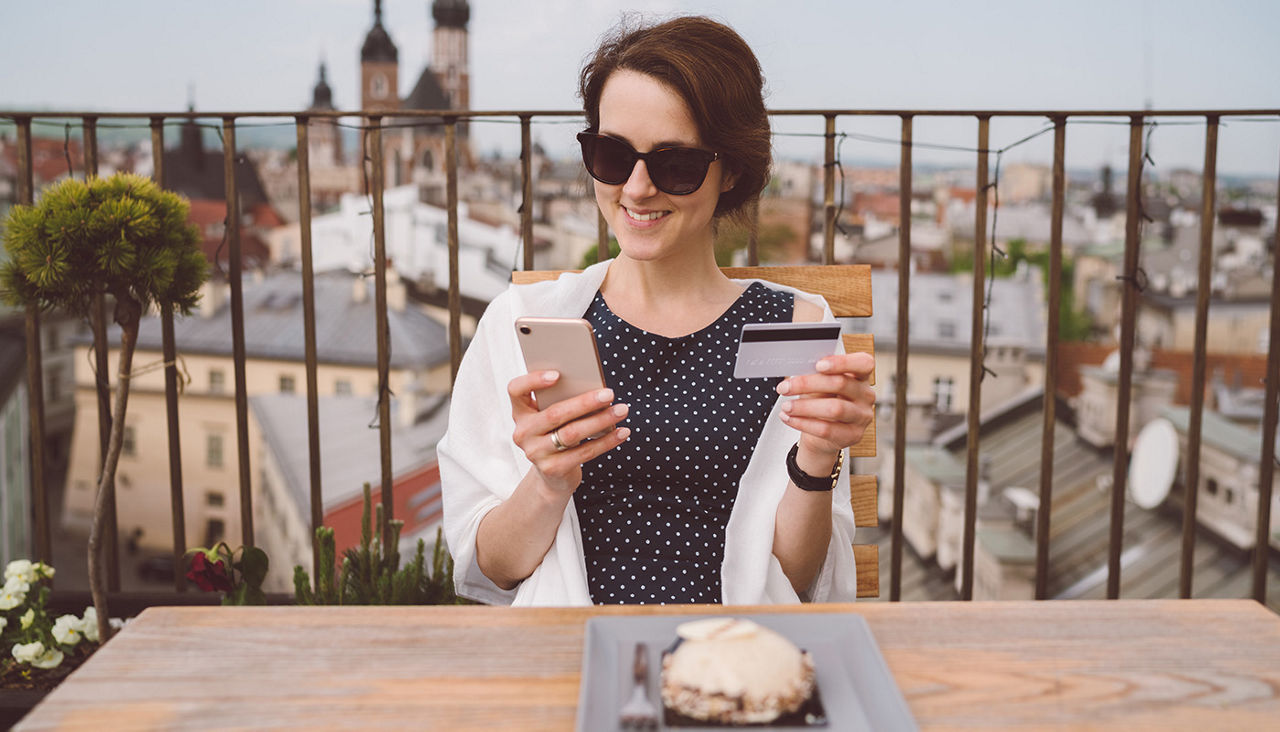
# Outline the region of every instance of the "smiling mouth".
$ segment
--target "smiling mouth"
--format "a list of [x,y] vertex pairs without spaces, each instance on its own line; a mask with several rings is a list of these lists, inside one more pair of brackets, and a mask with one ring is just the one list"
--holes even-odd
[[646,222],[656,220],[668,214],[670,212],[662,211],[652,211],[644,213],[638,213],[624,206],[623,209],[626,213],[628,217],[636,221]]

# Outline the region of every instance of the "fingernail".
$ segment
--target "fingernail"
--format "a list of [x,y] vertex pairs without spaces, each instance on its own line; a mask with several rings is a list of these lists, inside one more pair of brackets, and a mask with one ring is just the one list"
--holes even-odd
[[624,440],[628,438],[631,432],[629,428],[622,427],[624,428],[619,428],[616,432],[617,436],[620,440]]
[[609,389],[603,389],[596,392],[596,398],[599,402],[606,403],[613,401],[613,392]]
[[551,383],[558,379],[559,375],[557,371],[552,370],[544,372],[542,376],[543,380],[547,383]]
[[791,389],[791,385],[789,380],[784,380],[777,386],[776,391],[781,395],[785,395],[789,393]]
[[781,420],[785,423],[790,423],[791,417],[784,411],[780,416]]
[[792,411],[793,405],[792,401],[787,403],[783,404],[781,408],[784,414],[788,414]]
[[831,361],[824,359],[819,361],[816,365],[817,370],[820,372],[824,372],[831,368]]
[[628,405],[624,404],[618,404],[612,408],[612,412],[615,416],[622,417],[626,415],[629,409]]

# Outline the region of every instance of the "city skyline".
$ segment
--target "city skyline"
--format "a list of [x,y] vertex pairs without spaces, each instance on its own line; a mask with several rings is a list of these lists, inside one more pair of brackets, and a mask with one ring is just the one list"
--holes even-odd
[[[938,1],[901,6],[828,1],[778,6],[759,2],[665,0],[642,6],[653,14],[702,13],[726,21],[742,33],[761,58],[772,109],[1254,109],[1280,109],[1280,93],[1264,71],[1280,63],[1280,50],[1265,31],[1280,20],[1280,4],[1243,0],[1208,7],[1183,0],[1172,2],[1088,0],[1033,8],[1011,0],[959,6]],[[181,111],[193,100],[198,111],[301,110],[307,106],[323,59],[338,109],[358,107],[357,75],[359,46],[373,21],[369,0],[277,0],[265,6],[237,0],[216,9],[137,0],[123,16],[116,6],[74,0],[58,4],[24,4],[0,10],[0,65],[29,71],[0,78],[0,110]],[[582,58],[630,6],[618,1],[551,0],[533,5],[504,0],[473,0],[469,27],[473,109],[576,109],[575,85]],[[1222,173],[1274,176],[1280,156],[1280,119],[1248,122],[1226,119],[1220,134],[1218,168]],[[430,0],[383,0],[383,22],[400,51],[400,95],[430,60]],[[1128,133],[1124,123],[1104,126],[1082,120],[1068,127],[1068,166],[1125,168]],[[1200,167],[1204,156],[1202,119],[1163,120],[1150,141],[1157,172]],[[843,158],[896,160],[897,118],[841,117],[836,127],[853,135],[842,143]],[[795,135],[821,133],[821,117],[774,119],[778,156],[815,159],[821,156],[822,139]],[[974,120],[918,118],[915,140],[971,148],[977,146]],[[518,151],[519,129],[507,121],[473,124],[473,138],[480,153]],[[555,155],[571,154],[573,124],[535,118],[534,138]],[[999,149],[1045,126],[1046,120],[997,118],[992,122],[991,145]],[[1048,162],[1053,137],[1044,135],[1006,155],[1005,162]],[[919,150],[919,163],[972,165],[972,153]]]

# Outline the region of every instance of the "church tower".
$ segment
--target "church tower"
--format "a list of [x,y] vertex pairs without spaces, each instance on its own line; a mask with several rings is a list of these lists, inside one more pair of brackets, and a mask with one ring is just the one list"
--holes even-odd
[[398,51],[382,24],[381,0],[374,0],[374,25],[366,36],[361,52],[361,107],[367,110],[394,110],[399,108],[398,85]]
[[467,0],[435,0],[432,5],[432,13],[435,25],[430,66],[453,109],[470,109],[469,82],[468,43],[467,24],[469,20],[470,10]]
[[[309,141],[309,154],[312,165],[323,166],[341,166],[343,162],[343,152],[342,139],[336,124],[337,119],[325,117],[310,120]],[[332,98],[332,91],[327,83],[326,74],[326,65],[322,62],[319,67],[319,78],[313,90],[313,99],[309,110],[328,111],[335,110]]]

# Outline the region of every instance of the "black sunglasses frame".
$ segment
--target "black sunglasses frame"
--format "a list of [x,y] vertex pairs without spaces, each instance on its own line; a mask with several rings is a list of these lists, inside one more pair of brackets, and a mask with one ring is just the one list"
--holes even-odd
[[[689,195],[700,189],[705,180],[711,164],[721,158],[718,153],[696,148],[682,147],[661,147],[645,153],[638,152],[628,143],[620,139],[588,130],[578,133],[577,138],[582,148],[583,160],[588,173],[595,179],[608,185],[624,184],[633,172],[637,161],[644,160],[649,177],[657,189],[670,195]],[[618,145],[627,152],[626,175],[620,179],[614,180],[603,177],[593,168],[592,161],[596,145],[602,141]],[[691,156],[701,166],[702,171],[695,185],[687,190],[681,190],[682,186],[676,186],[669,176],[667,165],[663,163],[663,159],[669,159],[673,156]]]

